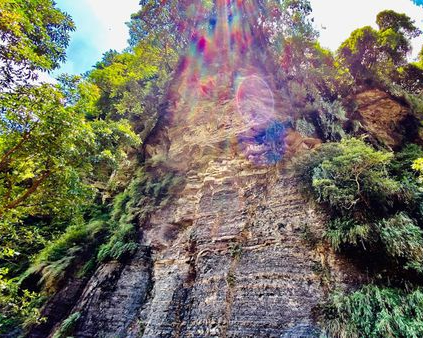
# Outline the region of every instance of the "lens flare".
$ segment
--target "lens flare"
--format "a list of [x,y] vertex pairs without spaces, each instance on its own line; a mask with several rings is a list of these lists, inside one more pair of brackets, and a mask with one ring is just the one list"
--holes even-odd
[[201,19],[190,36],[190,45],[180,64],[179,84],[177,90],[179,102],[185,102],[182,106],[178,103],[178,108],[171,112],[182,126],[189,121],[190,125],[201,126],[193,132],[204,136],[204,144],[215,142],[220,145],[212,148],[216,151],[237,151],[256,164],[272,164],[282,160],[284,151],[285,127],[279,118],[275,106],[281,107],[270,80],[272,74],[267,72],[263,56],[264,46],[260,47],[260,34],[256,25],[257,19],[254,14],[259,12],[255,1],[225,0],[217,0],[213,9],[205,9],[197,6],[190,13],[199,17],[196,13],[202,12]]
[[268,125],[275,119],[274,104],[274,98],[273,93],[268,84],[261,78],[257,75],[252,75],[241,80],[236,93],[236,100],[238,112],[242,116],[246,123],[250,123],[262,125]]

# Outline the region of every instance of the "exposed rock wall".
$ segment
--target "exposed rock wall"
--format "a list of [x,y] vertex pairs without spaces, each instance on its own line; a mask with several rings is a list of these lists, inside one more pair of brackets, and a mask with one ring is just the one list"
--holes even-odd
[[[301,234],[305,224],[315,232],[320,231],[323,217],[305,202],[298,190],[298,183],[294,177],[281,173],[278,168],[254,168],[246,161],[223,159],[213,161],[199,173],[188,176],[186,186],[175,202],[152,215],[149,227],[145,234],[145,245],[125,267],[112,263],[102,266],[93,277],[73,312],[80,311],[83,315],[74,333],[76,337],[315,337],[313,309],[325,296],[325,286],[320,269],[328,268],[333,272],[329,282],[354,284],[356,272],[334,265],[335,261],[327,248],[312,248]],[[175,236],[166,236],[176,226],[180,228]]]
[[350,117],[360,122],[364,130],[382,143],[393,148],[399,147],[405,140],[410,141],[417,141],[418,135],[418,129],[419,123],[411,113],[409,107],[395,99],[387,93],[378,89],[369,89],[357,94],[353,99],[356,105],[355,113]]
[[[276,140],[262,140],[257,138],[267,127],[262,121],[245,123],[238,116],[234,98],[217,105],[207,105],[208,99],[203,99],[195,108],[201,113],[190,115],[182,114],[187,107],[183,105],[174,108],[177,113],[167,119],[146,148],[151,156],[165,157],[170,170],[177,169],[184,178],[184,184],[170,203],[151,214],[148,223],[142,227],[141,248],[127,264],[112,262],[101,266],[90,280],[72,312],[79,311],[82,315],[74,331],[74,337],[313,337],[318,335],[314,320],[314,307],[324,300],[328,283],[335,283],[341,286],[355,285],[359,273],[343,266],[326,247],[313,247],[304,235],[305,229],[317,236],[322,230],[323,216],[304,200],[294,173],[284,170],[284,160],[277,162],[269,161],[268,152],[277,150],[282,157],[286,154],[285,133],[279,133]],[[276,119],[283,124],[283,115],[276,115]]]
[[[236,91],[216,101],[217,88],[205,95],[199,94],[191,101],[187,99],[185,90],[180,82],[173,90],[177,92],[160,124],[145,146],[146,157],[165,159],[159,170],[176,170],[183,179],[183,183],[170,202],[154,211],[146,224],[140,224],[140,250],[127,262],[110,262],[100,266],[81,292],[84,281],[76,280],[56,295],[57,300],[47,308],[54,321],[63,318],[63,310],[55,311],[59,303],[75,304],[69,313],[81,312],[81,316],[73,333],[73,337],[199,337],[319,337],[319,331],[315,321],[316,306],[325,299],[329,287],[349,288],[361,283],[364,278],[345,258],[337,256],[325,245],[313,243],[313,238],[322,234],[325,215],[306,200],[300,190],[300,183],[293,172],[286,168],[289,157],[299,149],[316,146],[319,142],[314,139],[302,139],[300,135],[285,126],[290,106],[283,97],[274,97],[275,102],[269,102],[266,91],[274,90],[271,86],[261,89],[246,105],[266,114],[273,109],[271,117],[245,118],[240,110]],[[402,135],[396,133],[407,113],[403,106],[384,93],[374,90],[357,95],[358,112],[369,130],[378,138],[393,134],[392,147],[400,142]],[[270,83],[263,67],[241,68],[245,79],[253,75]],[[58,321],[54,327],[31,332],[30,337],[52,337],[59,326]],[[371,129],[378,124],[376,113],[383,119],[393,113],[396,118],[382,128]]]
[[[342,259],[336,259],[327,247],[313,244],[312,237],[321,234],[325,217],[305,200],[300,192],[297,177],[285,168],[287,157],[299,148],[308,148],[318,144],[317,140],[305,139],[288,128],[290,101],[275,94],[283,92],[275,89],[271,75],[256,54],[239,51],[230,60],[222,48],[204,70],[198,71],[199,64],[204,66],[205,54],[187,61],[169,95],[169,108],[145,146],[147,160],[162,159],[160,170],[177,171],[184,182],[168,204],[161,206],[151,214],[147,223],[140,224],[140,250],[126,263],[111,262],[99,267],[75,301],[75,305],[69,313],[80,312],[81,316],[73,333],[73,337],[243,337],[318,337],[314,314],[315,308],[325,298],[328,285],[353,286],[361,275]],[[42,337],[34,332],[29,337]],[[152,166],[149,170],[154,174],[156,169]]]

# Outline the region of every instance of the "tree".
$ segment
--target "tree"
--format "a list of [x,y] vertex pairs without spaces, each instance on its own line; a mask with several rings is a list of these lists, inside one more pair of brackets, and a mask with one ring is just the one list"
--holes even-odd
[[81,79],[75,84],[67,83],[67,92],[72,91],[72,87],[77,88],[76,92],[79,98],[76,102],[75,109],[84,113],[88,119],[110,119],[115,121],[123,119],[127,119],[134,126],[135,130],[143,139],[154,125],[157,119],[166,82],[170,79],[171,72],[177,61],[177,52],[163,54],[160,48],[156,47],[154,41],[143,40],[130,50],[120,54],[112,51],[105,54],[102,61],[96,64],[95,69],[86,75],[85,79]]
[[410,93],[419,94],[422,92],[423,88],[423,48],[419,53],[417,62],[412,62],[408,64],[398,68],[396,73],[393,75],[392,80],[396,83],[400,85],[404,90]]
[[396,83],[400,85],[406,92],[411,93],[420,94],[423,89],[423,64],[418,62],[410,63],[397,69],[397,72],[392,75],[392,80]]
[[359,80],[363,80],[373,76],[373,71],[378,59],[379,50],[377,49],[378,41],[378,32],[368,25],[352,32],[349,38],[343,42],[338,50],[338,55],[342,63],[345,63],[354,78]]
[[[74,28],[71,18],[56,8],[53,0],[5,0],[0,3],[0,64],[2,68],[0,75],[0,307],[0,332],[15,327],[25,319],[38,320],[39,295],[22,288],[16,277],[28,267],[31,257],[45,247],[49,241],[69,229],[82,228],[93,217],[92,210],[103,209],[101,198],[112,174],[127,157],[129,150],[141,143],[125,116],[114,109],[112,114],[102,113],[99,102],[105,91],[109,93],[107,100],[124,95],[125,77],[142,82],[155,76],[157,68],[144,62],[149,52],[135,54],[110,52],[97,67],[97,72],[88,81],[85,77],[64,75],[60,77],[58,86],[34,84],[31,80],[37,78],[37,72],[54,70],[65,58],[65,50],[69,41],[69,34]],[[97,79],[99,85],[109,85],[103,92],[96,84]],[[143,77],[136,73],[136,69],[142,73]],[[127,68],[128,64],[137,66]]]
[[407,15],[398,13],[392,10],[386,10],[377,14],[376,22],[378,26],[380,31],[382,32],[386,31],[390,29],[397,33],[401,33],[403,35],[408,39],[417,37],[421,33],[419,29],[414,25],[414,23]]
[[312,8],[309,0],[285,0],[281,1],[263,1],[262,12],[261,14],[266,16],[264,19],[264,27],[268,29],[269,41],[272,41],[296,38],[305,42],[315,41],[318,32],[312,27],[313,20],[310,16],[312,12]]
[[[23,87],[12,93],[5,93],[1,94],[2,113],[0,147],[1,151],[0,168],[2,182],[1,197],[0,218],[4,218],[11,210],[19,220],[20,210],[30,201],[31,208],[38,208],[37,198],[42,187],[47,187],[46,183],[71,164],[79,164],[82,153],[86,147],[84,143],[92,142],[93,134],[81,117],[73,114],[62,106],[60,93],[48,85],[37,87]],[[43,191],[42,195],[50,195],[54,192]],[[70,132],[74,127],[78,128],[74,132]]]
[[376,30],[369,26],[364,27],[353,31],[348,39],[342,43],[338,51],[338,57],[341,62],[347,66],[353,76],[359,83],[363,83],[367,81],[372,81],[392,76],[398,68],[407,64],[407,56],[411,49],[410,39],[420,35],[421,31],[417,28],[408,16],[389,10],[381,12],[377,15],[377,23],[380,30]]
[[167,1],[147,0],[140,1],[141,8],[138,12],[133,14],[128,25],[130,33],[129,45],[134,48],[139,42],[148,40],[153,42],[153,45],[160,48],[166,55],[170,49],[182,52],[184,47],[190,42],[193,33],[208,21],[214,8],[213,1],[209,0],[195,1],[195,2],[187,0],[179,1],[173,0]]
[[10,0],[2,0],[0,4],[0,43],[0,88],[13,86],[16,82],[22,83],[26,80],[37,78],[37,71],[49,71],[57,68],[60,62],[64,61],[66,48],[69,42],[69,33],[75,28],[72,20],[69,15],[56,8],[53,0],[34,0],[30,1]]
[[0,213],[1,230],[9,228],[9,235],[14,233],[15,226],[30,216],[51,216],[60,213],[60,217],[71,218],[79,212],[81,205],[88,204],[92,196],[93,188],[90,184],[94,179],[100,181],[102,172],[113,170],[113,164],[122,154],[119,147],[137,143],[137,138],[132,132],[128,124],[124,122],[86,121],[84,115],[76,112],[70,107],[65,107],[61,102],[63,97],[60,91],[49,85],[32,87],[23,87],[11,93],[1,93],[0,98],[2,109],[0,124]]
[[51,239],[60,234],[69,227],[84,224],[91,216],[89,211],[97,208],[95,198],[102,194],[112,173],[121,161],[126,158],[127,149],[141,143],[126,120],[87,120],[83,112],[78,112],[73,105],[65,105],[62,92],[50,85],[16,87],[13,92],[4,92],[0,94],[0,105],[2,109],[0,113],[0,251],[10,253],[0,256],[0,333],[17,326],[23,319],[36,321],[40,319],[37,308],[40,303],[39,295],[20,287],[16,277],[27,268],[31,257],[42,249]]
[[325,145],[320,156],[320,164],[313,168],[312,185],[317,197],[320,202],[327,202],[337,213],[344,214],[349,214],[354,211],[360,212],[369,208],[375,203],[379,204],[379,208],[389,205],[390,201],[400,190],[400,186],[397,181],[389,177],[386,167],[390,162],[393,156],[392,153],[377,151],[370,146],[366,145],[363,140],[355,139],[343,139],[340,143]]

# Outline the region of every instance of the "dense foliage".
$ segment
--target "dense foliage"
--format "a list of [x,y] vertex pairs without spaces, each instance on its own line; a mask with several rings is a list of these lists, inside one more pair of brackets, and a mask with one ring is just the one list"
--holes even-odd
[[[295,169],[300,175],[310,196],[328,211],[329,218],[323,240],[327,241],[335,250],[351,257],[367,273],[369,284],[350,294],[334,290],[333,297],[323,306],[322,325],[331,337],[421,337],[421,315],[423,308],[421,301],[421,279],[423,271],[423,230],[422,207],[422,148],[415,144],[403,144],[400,151],[394,152],[380,140],[376,143],[371,137],[355,138],[350,136],[366,135],[368,131],[360,130],[360,124],[350,120],[345,124],[345,114],[339,113],[325,114],[329,119],[322,119],[325,105],[332,105],[341,98],[341,108],[354,110],[354,103],[348,100],[346,91],[352,93],[362,91],[368,88],[380,88],[407,103],[417,120],[421,121],[422,105],[421,97],[423,78],[421,55],[418,60],[410,63],[408,57],[411,50],[410,40],[422,33],[406,15],[387,10],[378,14],[376,20],[378,31],[370,26],[356,29],[347,40],[342,43],[335,55],[329,53],[324,67],[314,63],[314,71],[304,70],[306,82],[297,84],[298,74],[293,76],[290,86],[300,118],[296,122],[296,129],[305,136],[318,136],[322,139],[331,141],[310,152],[305,152],[295,160]],[[298,57],[303,62],[309,62],[310,57]],[[332,76],[326,78],[320,74]]]
[[346,64],[354,78],[361,82],[368,81],[374,81],[395,71],[399,67],[407,64],[407,56],[411,49],[410,39],[418,36],[422,33],[405,14],[399,14],[389,9],[378,14],[376,21],[380,29],[375,31],[372,27],[368,26],[355,30],[351,35],[340,47],[338,52],[342,62]]
[[349,295],[345,295],[337,293],[332,296],[331,305],[326,309],[327,323],[328,330],[338,337],[346,338],[351,337],[367,337],[371,338],[384,337],[419,337],[423,335],[423,294],[421,289],[417,289],[410,292],[406,292],[396,288],[385,288],[372,285],[368,285]]
[[316,200],[327,205],[332,216],[332,220],[328,224],[326,235],[329,241],[336,250],[352,246],[362,250],[379,250],[390,260],[406,269],[414,269],[418,272],[422,271],[423,255],[423,231],[416,223],[421,221],[419,213],[414,207],[419,204],[421,199],[420,194],[415,191],[418,184],[415,174],[413,179],[411,172],[407,179],[390,174],[389,166],[395,165],[393,153],[385,151],[378,151],[359,139],[344,139],[338,143],[326,143],[316,151],[308,153],[306,157],[302,158],[300,167],[304,180],[310,184]]
[[334,249],[356,258],[370,273],[370,280],[379,285],[369,285],[349,295],[336,292],[325,307],[324,318],[325,325],[330,334],[336,337],[355,337],[363,335],[367,337],[418,337],[421,333],[421,315],[423,308],[419,281],[423,272],[423,225],[421,214],[422,192],[417,172],[412,169],[413,162],[421,155],[422,149],[415,145],[410,145],[397,154],[382,150],[376,150],[362,139],[346,138],[338,143],[326,143],[316,150],[303,155],[298,161],[297,166],[304,181],[311,189],[312,194],[316,200],[326,206],[331,217],[327,224],[325,237]]
[[36,0],[32,1],[4,0],[0,3],[0,43],[0,88],[12,86],[18,82],[22,84],[25,80],[37,78],[37,71],[46,71],[57,68],[60,62],[64,60],[66,55],[66,48],[69,42],[69,32],[75,29],[74,24],[70,16],[56,8],[52,0]]
[[[75,28],[70,17],[56,8],[54,1],[3,1],[0,6],[0,29],[4,43],[1,47],[0,56],[3,69],[0,85],[0,221],[1,266],[0,273],[0,333],[7,332],[25,321],[25,325],[44,320],[38,310],[46,296],[55,291],[63,279],[68,277],[69,273],[80,274],[90,273],[97,263],[97,251],[103,261],[106,257],[119,258],[115,244],[106,244],[109,238],[114,243],[116,236],[114,224],[116,207],[111,206],[111,197],[121,192],[131,179],[137,159],[134,152],[155,125],[162,102],[161,98],[172,68],[176,62],[176,55],[170,48],[165,56],[151,40],[138,40],[131,49],[121,54],[111,51],[89,72],[83,76],[61,75],[58,85],[42,84],[31,81],[23,81],[26,76],[30,80],[36,79],[38,71],[48,71],[56,68],[65,57],[65,49],[69,40],[68,32]],[[35,277],[39,279],[38,286],[26,281]],[[123,246],[126,252],[132,244],[124,242]],[[107,245],[112,245],[110,254],[105,254]],[[128,241],[126,233],[121,240]],[[128,232],[122,226],[119,231]]]

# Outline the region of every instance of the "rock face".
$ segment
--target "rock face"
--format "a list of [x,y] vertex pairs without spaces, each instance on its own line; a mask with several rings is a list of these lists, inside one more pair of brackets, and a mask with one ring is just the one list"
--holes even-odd
[[[184,182],[169,203],[158,208],[151,214],[147,223],[140,225],[140,250],[126,263],[111,262],[99,267],[79,297],[70,313],[81,312],[73,333],[73,337],[240,337],[319,337],[314,315],[315,306],[324,300],[329,283],[347,287],[356,283],[360,275],[341,259],[335,259],[333,253],[326,247],[313,245],[313,236],[321,234],[324,216],[304,199],[294,173],[285,170],[286,157],[297,148],[313,146],[316,142],[303,142],[285,126],[289,113],[289,101],[277,96],[270,74],[256,55],[242,47],[230,53],[224,42],[218,54],[209,56],[207,46],[187,57],[169,96],[169,108],[145,146],[147,159],[163,158],[161,166],[179,173]],[[219,42],[209,37],[210,50]]]
[[[258,167],[246,160],[224,152],[222,156],[209,161],[201,170],[188,172],[185,186],[172,203],[151,215],[148,228],[144,229],[143,247],[125,266],[113,262],[98,268],[72,312],[80,312],[82,316],[73,335],[79,337],[319,337],[313,315],[314,307],[325,298],[326,283],[354,284],[357,273],[343,268],[326,248],[312,246],[302,234],[306,225],[313,232],[319,232],[322,226],[322,216],[306,203],[298,189],[298,183],[294,176],[282,172],[278,166]],[[332,271],[332,276],[324,276],[325,270]]]
[[362,92],[356,95],[354,99],[357,106],[356,113],[354,117],[361,122],[366,132],[371,134],[384,144],[394,148],[402,144],[406,135],[410,139],[417,137],[417,130],[416,128],[419,124],[412,115],[409,108],[399,102],[383,91],[377,89],[373,89]]

